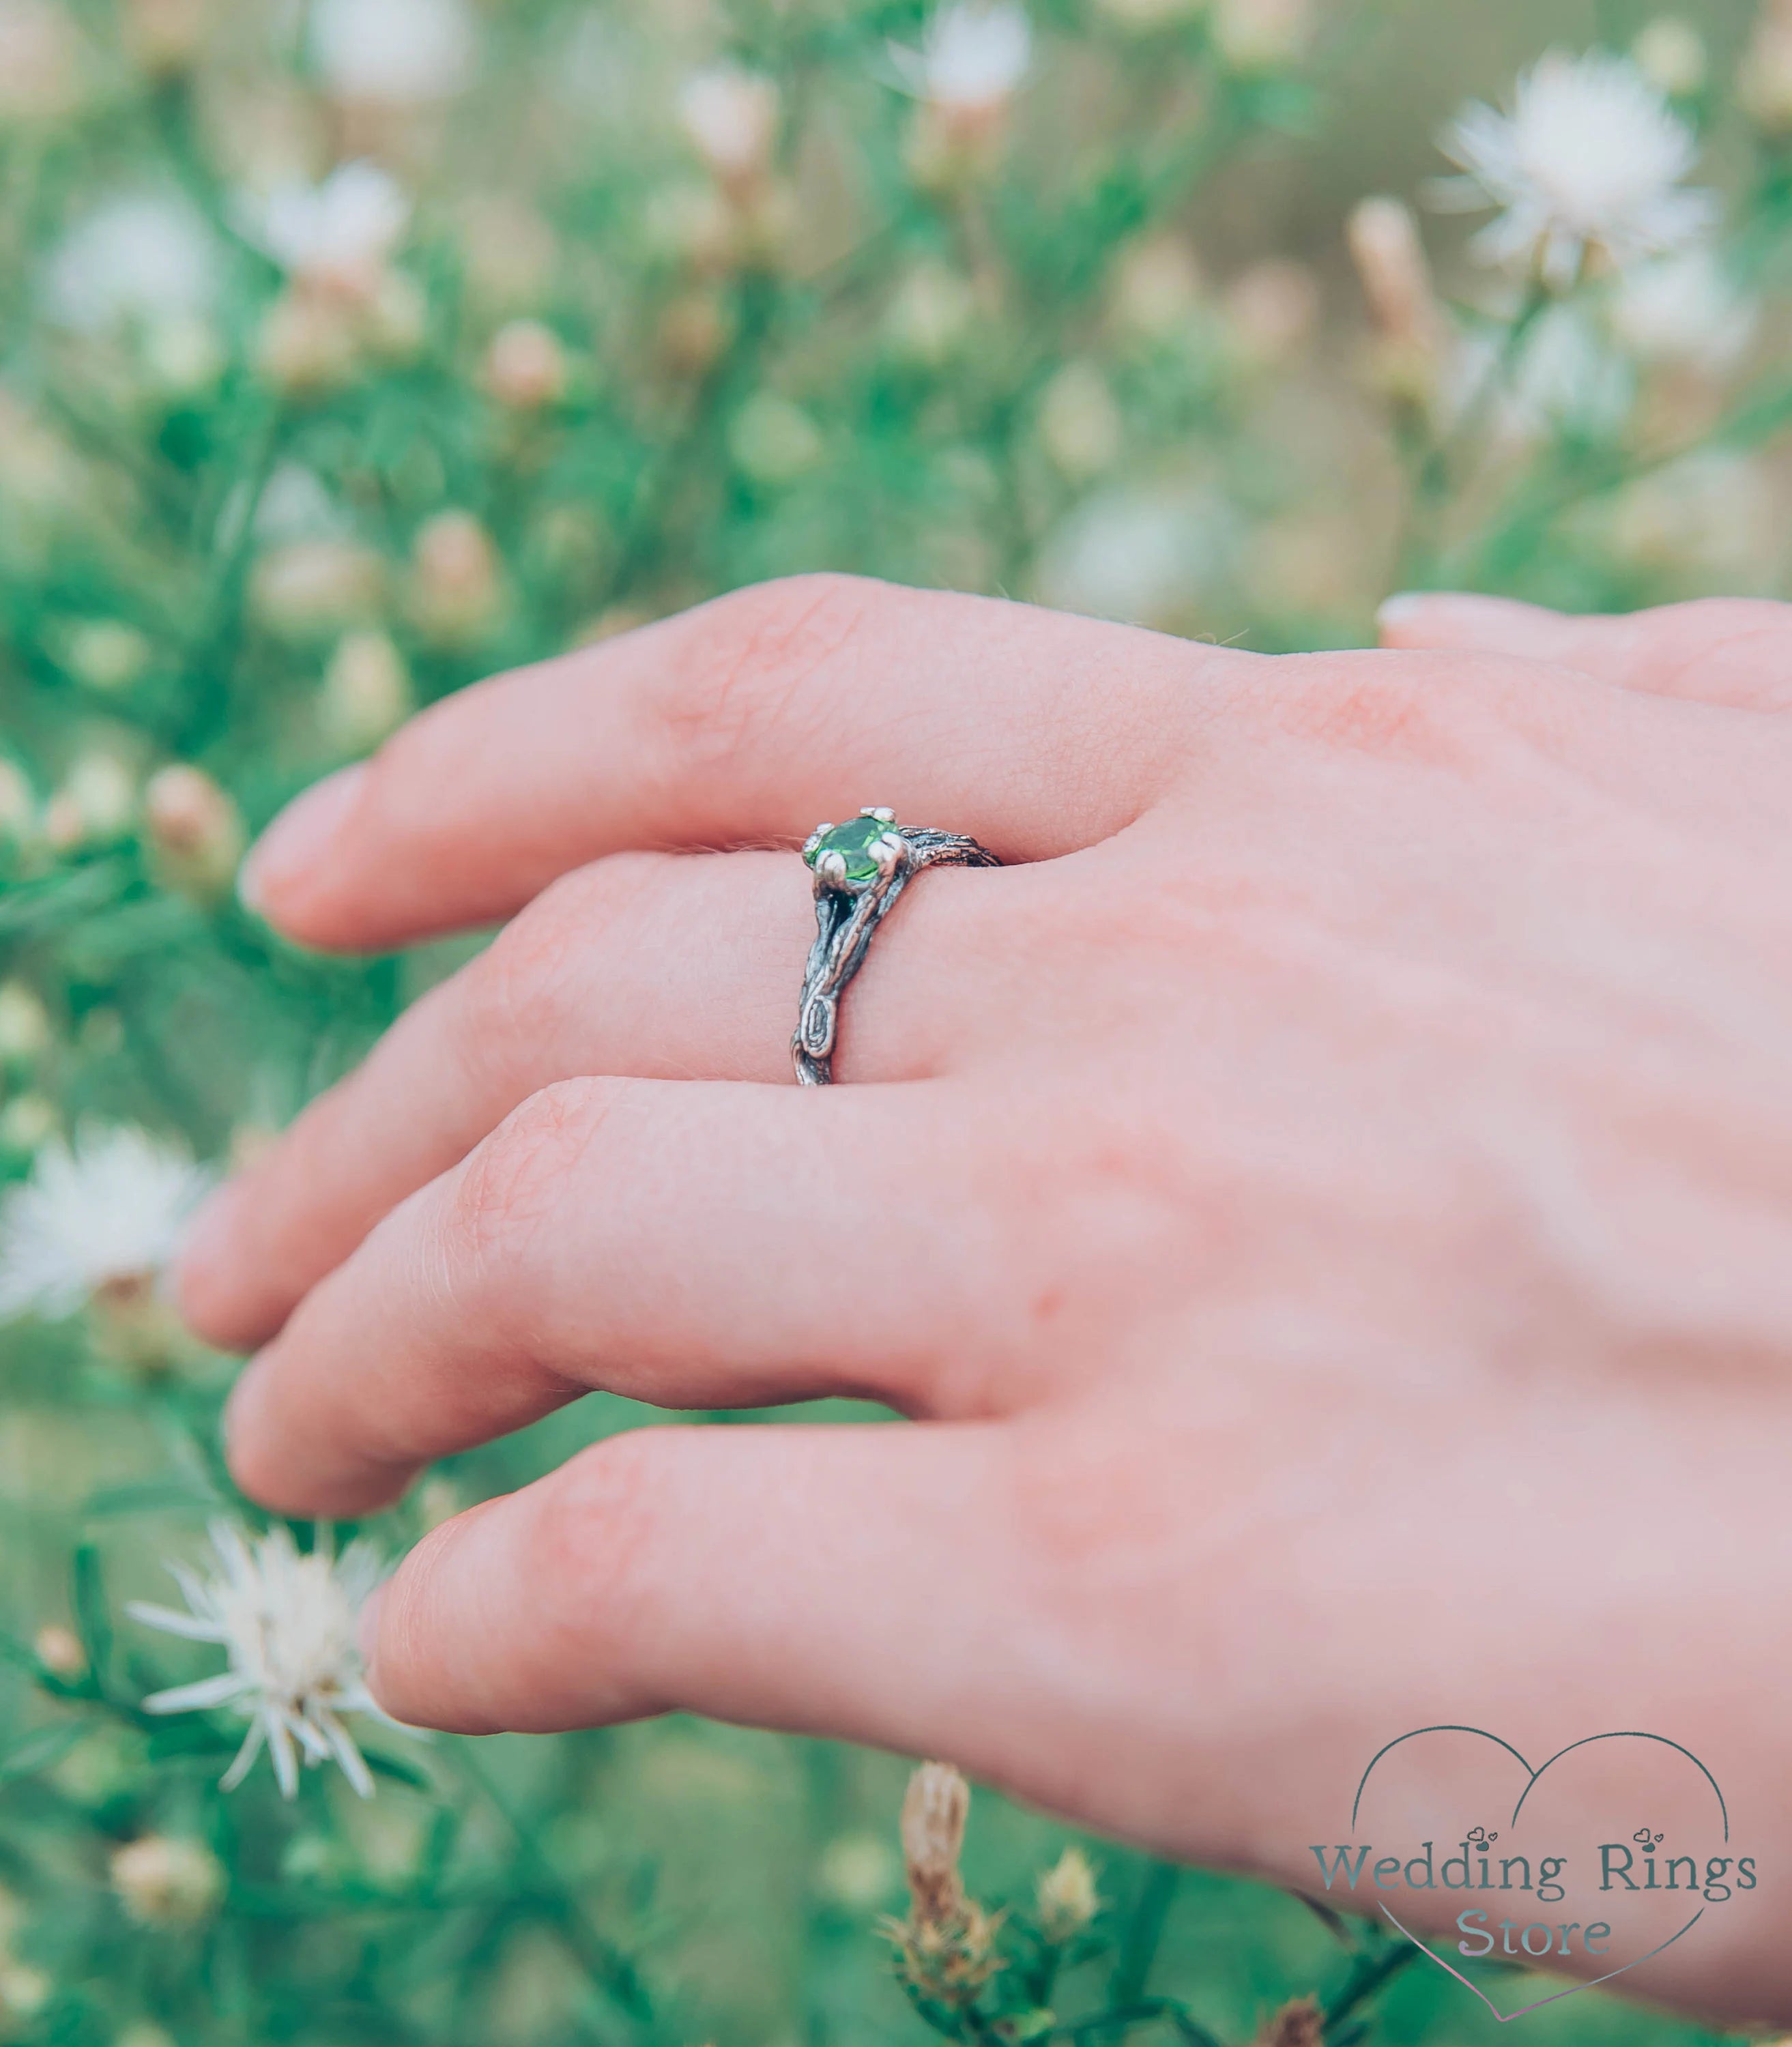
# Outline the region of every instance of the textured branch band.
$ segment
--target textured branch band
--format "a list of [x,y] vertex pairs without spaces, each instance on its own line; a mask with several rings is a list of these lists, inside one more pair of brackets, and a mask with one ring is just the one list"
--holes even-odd
[[806,1087],[830,1085],[841,1000],[866,956],[873,935],[913,876],[931,866],[997,867],[1001,861],[972,838],[936,830],[899,826],[888,809],[869,808],[845,826],[822,825],[805,844],[803,855],[814,872],[818,931],[808,958],[792,1054],[797,1081]]

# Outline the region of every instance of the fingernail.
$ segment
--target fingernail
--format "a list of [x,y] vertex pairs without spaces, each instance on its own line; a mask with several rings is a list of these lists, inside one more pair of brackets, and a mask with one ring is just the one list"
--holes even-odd
[[268,900],[315,868],[323,859],[358,795],[366,773],[365,764],[357,764],[324,778],[292,802],[262,835],[243,863],[238,877],[238,896],[245,906],[257,915],[265,914]]
[[1428,592],[1407,592],[1389,596],[1379,607],[1376,615],[1377,624],[1384,629],[1409,622],[1436,602],[1437,594]]

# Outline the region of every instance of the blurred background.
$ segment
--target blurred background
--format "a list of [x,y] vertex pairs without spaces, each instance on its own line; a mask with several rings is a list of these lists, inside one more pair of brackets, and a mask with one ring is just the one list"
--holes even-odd
[[[215,1418],[233,1367],[180,1333],[157,1287],[176,1224],[199,1180],[249,1156],[480,938],[350,962],[285,947],[234,898],[242,849],[282,801],[446,692],[761,578],[823,567],[1010,595],[1268,651],[1370,643],[1380,598],[1423,584],[1487,588],[1591,609],[1720,591],[1783,594],[1791,561],[1786,225],[1792,211],[1792,9],[1687,0],[1675,12],[1605,0],[1058,0],[967,9],[822,0],[0,0],[0,2039],[99,2047],[250,2043],[849,2043],[910,2039],[1251,2041],[1309,1994],[1322,2008],[1275,2038],[1475,2043],[1497,2029],[1467,1993],[1273,1893],[1086,1842],[1101,1901],[1045,1994],[917,2010],[877,1921],[904,1912],[900,1761],[680,1720],[576,1737],[418,1745],[373,1728],[373,1797],[320,1768],[286,1801],[263,1762],[238,1790],[217,1788],[243,1728],[229,1709],[158,1716],[143,1697],[219,1664],[129,1618],[126,1599],[169,1597],[164,1558],[202,1565],[208,1519],[258,1527],[218,1466]],[[1662,263],[1588,265],[1555,291],[1480,260],[1465,217],[1432,211],[1440,132],[1466,100],[1504,105],[1545,50],[1611,51],[1697,142],[1721,220]],[[389,1558],[440,1519],[612,1431],[667,1418],[601,1395],[511,1441],[444,1465],[368,1536]],[[1035,1883],[1070,1840],[1060,1828],[977,1794],[966,1875],[1017,1941],[1044,1938]],[[1591,1995],[1527,2021],[1538,2041],[1693,2043],[1709,2036]]]

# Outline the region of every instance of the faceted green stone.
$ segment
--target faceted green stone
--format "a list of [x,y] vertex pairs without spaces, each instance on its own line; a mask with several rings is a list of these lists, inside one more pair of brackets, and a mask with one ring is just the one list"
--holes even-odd
[[879,869],[870,848],[893,828],[887,821],[861,815],[827,832],[803,857],[813,869],[825,852],[839,852],[846,863],[846,877],[849,884],[869,884],[877,878]]

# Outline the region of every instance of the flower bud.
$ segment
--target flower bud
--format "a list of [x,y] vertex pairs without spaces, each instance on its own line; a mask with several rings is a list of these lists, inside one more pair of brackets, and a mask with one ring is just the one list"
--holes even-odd
[[1248,364],[1268,366],[1283,362],[1296,350],[1312,331],[1318,313],[1318,288],[1311,270],[1292,260],[1270,258],[1251,265],[1235,279],[1225,293],[1225,305],[1236,340]]
[[1317,2001],[1308,1997],[1287,2004],[1272,2018],[1260,2037],[1261,2047],[1323,2047],[1326,2028],[1323,2013]]
[[11,980],[0,985],[0,1063],[25,1064],[34,1060],[50,1045],[52,1035],[48,1012],[37,993],[22,981]]
[[384,587],[384,566],[377,555],[350,542],[335,537],[296,540],[269,551],[257,563],[250,580],[250,606],[260,623],[284,638],[301,639],[331,636],[370,618],[379,609]]
[[148,637],[135,628],[114,618],[77,621],[67,628],[61,637],[60,656],[64,666],[75,679],[98,693],[126,691],[143,675],[153,656]]
[[1697,29],[1683,18],[1663,16],[1647,24],[1635,38],[1631,52],[1638,68],[1652,83],[1669,97],[1684,98],[1700,92],[1706,82],[1709,69],[1707,45]]
[[465,645],[481,640],[495,622],[502,595],[498,559],[492,539],[484,525],[470,513],[453,509],[436,515],[420,529],[413,544],[410,590],[410,610],[420,630],[442,644]]
[[714,366],[726,349],[733,336],[733,323],[725,304],[714,290],[698,288],[681,295],[667,306],[657,326],[660,359],[666,368],[677,376],[689,379],[699,378]]
[[145,834],[160,879],[167,886],[203,900],[219,896],[229,890],[246,845],[242,820],[231,798],[207,774],[188,764],[174,764],[159,770],[145,786],[144,803]]
[[685,79],[678,95],[678,116],[686,134],[710,172],[725,186],[738,191],[757,182],[769,168],[778,132],[780,110],[778,87],[771,79],[730,64],[722,64],[694,72]]
[[50,1623],[39,1629],[33,1639],[33,1651],[41,1666],[56,1677],[68,1680],[79,1679],[89,1668],[86,1652],[78,1636],[68,1627],[59,1623]]
[[1178,235],[1160,233],[1134,242],[1122,252],[1116,265],[1112,288],[1112,311],[1117,323],[1125,331],[1150,339],[1166,339],[1186,325],[1199,309],[1202,289],[1201,271],[1191,248]]
[[139,1923],[153,1925],[184,1925],[198,1924],[211,1915],[225,1888],[225,1871],[215,1855],[203,1844],[190,1838],[148,1834],[115,1850],[110,1861],[110,1878],[129,1916]]
[[1776,137],[1792,134],[1792,6],[1782,2],[1767,10],[1759,21],[1738,75],[1738,93],[1744,110],[1759,126]]
[[1059,370],[1047,386],[1040,407],[1039,431],[1046,452],[1059,471],[1073,482],[1086,482],[1111,466],[1121,451],[1124,424],[1106,380],[1093,364],[1074,361]]
[[73,111],[82,95],[82,51],[73,26],[70,10],[44,0],[0,0],[0,125],[12,121],[53,122]]
[[876,1833],[861,1831],[839,1835],[828,1843],[822,1853],[816,1874],[816,1888],[826,1898],[845,1910],[865,1912],[887,1898],[900,1878],[900,1866],[885,1840]]
[[1086,1929],[1099,1913],[1101,1905],[1093,1866],[1079,1847],[1066,1847],[1056,1863],[1037,1879],[1036,1902],[1041,1929],[1047,1941],[1055,1945],[1065,1945]]
[[1274,71],[1296,63],[1304,56],[1313,31],[1312,0],[1217,0],[1213,21],[1213,37],[1221,55],[1236,71],[1248,73]]
[[1446,330],[1416,221],[1410,209],[1395,198],[1372,198],[1361,202],[1351,215],[1346,230],[1349,248],[1378,330],[1380,381],[1394,394],[1427,405],[1434,394],[1446,352]]
[[33,1093],[15,1096],[0,1109],[0,1150],[22,1156],[33,1153],[60,1128],[56,1106],[45,1095]]
[[79,756],[46,808],[44,822],[45,835],[54,851],[68,853],[85,845],[113,842],[125,834],[134,816],[137,799],[137,782],[124,761],[116,754],[103,748],[94,748]]
[[755,482],[774,486],[790,482],[816,465],[824,449],[820,433],[806,410],[773,392],[761,392],[746,401],[730,424],[728,437],[729,448],[740,470]]
[[969,280],[941,261],[926,261],[911,269],[894,293],[885,314],[885,330],[892,350],[900,358],[915,363],[936,367],[950,358],[970,331],[976,315],[976,296]]
[[565,351],[555,332],[539,321],[520,320],[509,323],[495,335],[486,354],[482,374],[486,387],[500,404],[519,412],[540,410],[557,402],[565,393],[567,372]]
[[964,1910],[965,1895],[959,1865],[970,1806],[970,1787],[961,1773],[951,1765],[927,1761],[918,1767],[911,1777],[902,1806],[900,1833],[914,1916],[923,1921],[944,1922],[956,1917]]
[[157,75],[171,75],[189,69],[204,50],[211,0],[126,0],[122,22],[126,44],[134,61],[145,71]]
[[50,1978],[41,1970],[0,1955],[0,2018],[30,2018],[42,2010],[49,1999],[53,1987]]
[[402,723],[412,707],[411,677],[401,652],[387,634],[372,631],[349,634],[339,644],[326,671],[321,696],[319,720],[326,737],[339,752],[353,754],[366,752]]
[[352,380],[359,363],[362,321],[359,310],[339,294],[294,288],[283,293],[265,316],[256,344],[256,359],[261,375],[274,390],[292,396],[307,396],[336,388]]

